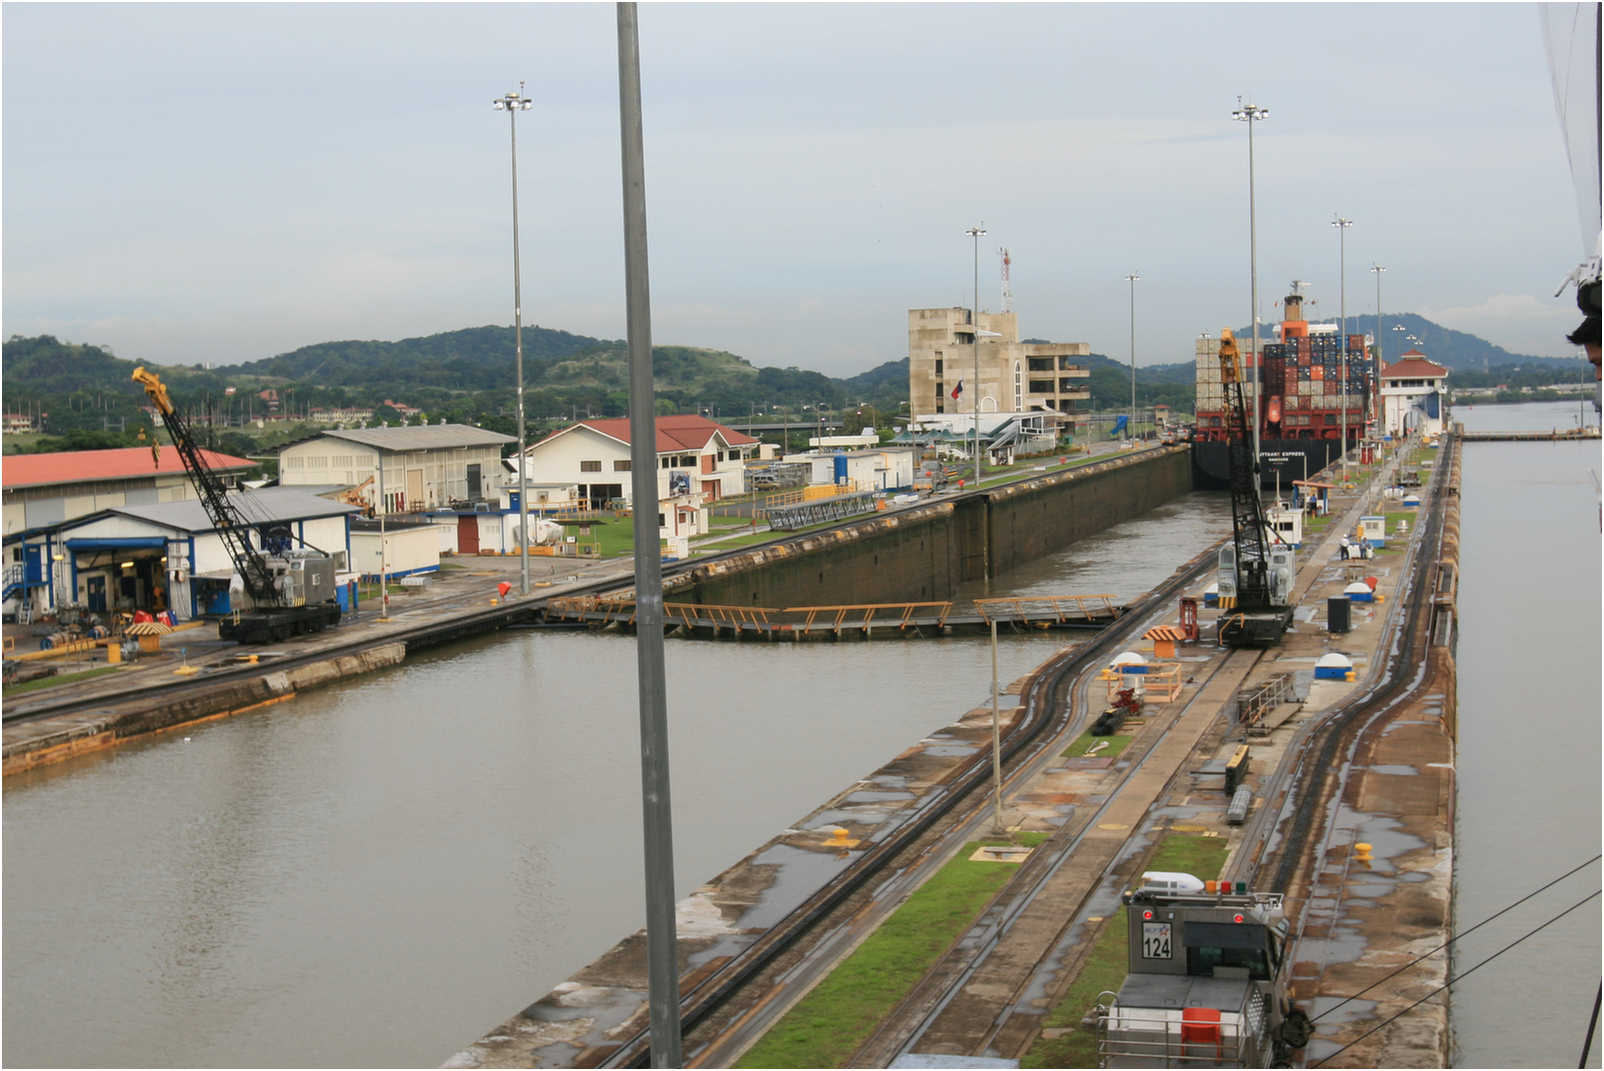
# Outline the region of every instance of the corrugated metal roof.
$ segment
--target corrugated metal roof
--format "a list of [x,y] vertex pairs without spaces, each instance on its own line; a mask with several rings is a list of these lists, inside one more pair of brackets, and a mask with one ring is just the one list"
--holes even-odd
[[516,437],[473,426],[457,424],[408,427],[328,430],[304,442],[320,437],[336,438],[391,452],[433,449],[445,449],[469,446],[494,445],[516,442]]
[[[722,437],[726,444],[733,446],[754,445],[760,440],[735,431],[710,419],[697,415],[673,415],[655,417],[656,453],[673,453],[703,449],[715,435]],[[582,427],[606,436],[627,445],[631,442],[628,418],[589,419],[553,433],[534,445],[538,446]]]
[[[153,465],[150,447],[141,447],[34,454],[7,455],[0,463],[0,484],[8,489],[176,474],[182,475],[185,471],[176,446],[161,446]],[[222,473],[230,473],[251,468],[255,463],[247,459],[203,449],[200,453],[213,469]]]
[[[331,501],[295,487],[275,487],[249,491],[233,492],[228,496],[249,523],[265,523],[307,520],[358,512],[358,507]],[[67,528],[108,515],[121,515],[180,531],[195,533],[213,531],[214,527],[201,502],[193,500],[148,505],[115,507],[68,523]]]

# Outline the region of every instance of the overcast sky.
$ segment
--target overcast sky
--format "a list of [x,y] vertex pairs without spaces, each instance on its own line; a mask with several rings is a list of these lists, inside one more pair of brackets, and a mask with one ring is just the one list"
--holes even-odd
[[[1307,280],[1315,317],[1337,315],[1341,302],[1337,213],[1346,216],[1346,310],[1374,316],[1379,262],[1383,309],[1414,312],[1525,354],[1579,356],[1561,337],[1577,323],[1573,294],[1552,295],[1584,251],[1534,5],[1135,4],[649,5],[640,9],[654,342],[729,349],[759,365],[794,365],[844,377],[906,355],[906,309],[972,303],[974,246],[963,230],[984,220],[979,256],[981,307],[999,307],[999,244],[1012,250],[1014,303],[1022,333],[1130,358],[1130,273],[1136,270],[1136,362],[1190,361],[1197,334],[1249,321],[1248,127],[1230,118],[1239,94],[1271,111],[1254,129],[1261,317],[1273,322],[1290,279]],[[393,339],[513,320],[509,120],[490,103],[523,81],[534,108],[517,116],[524,322],[615,339],[625,334],[614,5],[5,4],[3,12],[3,332],[106,345],[120,356],[162,362],[239,362],[333,339]]]

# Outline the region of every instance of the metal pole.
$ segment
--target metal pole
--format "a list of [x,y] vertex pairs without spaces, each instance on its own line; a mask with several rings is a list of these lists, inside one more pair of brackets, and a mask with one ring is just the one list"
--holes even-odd
[[1381,290],[1382,273],[1387,270],[1384,266],[1372,265],[1371,270],[1375,273],[1377,292],[1377,317],[1376,344],[1371,361],[1371,370],[1370,389],[1366,394],[1367,421],[1375,419],[1377,440],[1381,438],[1380,414],[1377,410],[1376,402],[1379,398],[1379,370],[1384,362],[1382,356],[1382,311]]
[[988,233],[982,221],[979,225],[970,228],[963,232],[972,237],[974,244],[974,286],[975,302],[972,319],[974,362],[972,390],[974,399],[972,406],[974,423],[973,440],[975,484],[978,489],[981,481],[982,469],[980,450],[979,414],[980,392],[980,343],[978,265],[978,238]]
[[375,450],[378,467],[378,485],[380,528],[381,541],[380,548],[380,569],[381,607],[380,620],[387,621],[389,617],[388,612],[388,590],[386,570],[387,540],[385,530],[385,520],[388,508],[384,487],[384,456],[382,451]]
[[617,4],[621,146],[630,377],[630,426],[641,751],[650,1035],[652,1066],[676,1068],[682,1065],[675,931],[672,830],[663,638],[663,599],[657,518],[658,474],[656,459],[638,24],[636,4],[627,2]]
[[1256,261],[1256,217],[1253,130],[1255,122],[1268,117],[1268,109],[1249,103],[1243,105],[1238,97],[1240,106],[1233,114],[1233,118],[1247,122],[1249,134],[1250,222],[1250,284],[1252,308],[1251,324],[1252,412],[1253,471],[1256,486],[1260,462],[1260,435],[1259,402],[1260,385],[1257,282]]
[[1345,230],[1352,225],[1352,220],[1335,215],[1331,224],[1339,230],[1339,291],[1340,295],[1339,332],[1341,343],[1341,368],[1340,373],[1341,389],[1341,442],[1340,447],[1342,480],[1346,482],[1348,471],[1348,402],[1347,381],[1348,357],[1345,309]]
[[1131,398],[1130,413],[1128,419],[1128,438],[1134,438],[1136,399],[1136,385],[1134,347],[1134,282],[1141,278],[1140,274],[1133,272],[1125,277],[1130,284],[1130,324]]
[[1000,752],[998,657],[997,622],[992,618],[990,622],[992,669],[992,760],[994,783],[994,833],[1001,835],[1006,833],[1003,817],[1001,789],[1001,775]]
[[527,493],[524,383],[521,338],[521,276],[519,252],[518,201],[516,138],[516,113],[531,108],[531,101],[523,96],[524,82],[520,81],[518,94],[509,93],[493,102],[495,108],[508,110],[511,134],[512,217],[513,237],[515,317],[516,409],[517,423],[519,507],[520,520],[519,535],[521,594],[527,596],[530,592],[528,543],[529,539]]

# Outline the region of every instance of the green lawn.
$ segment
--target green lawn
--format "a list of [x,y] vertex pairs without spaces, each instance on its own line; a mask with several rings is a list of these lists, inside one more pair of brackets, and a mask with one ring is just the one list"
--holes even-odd
[[[1127,923],[1123,904],[1103,926],[1079,974],[1062,999],[1044,1019],[1044,1030],[1069,1029],[1062,1037],[1038,1037],[1021,1062],[1023,1068],[1090,1068],[1098,1066],[1096,1029],[1082,1026],[1081,1021],[1104,991],[1117,992],[1127,973]],[[1165,836],[1144,869],[1188,873],[1206,879],[1216,876],[1223,865],[1227,854],[1226,838],[1172,833]]]
[[27,693],[54,686],[66,684],[117,672],[123,667],[119,665],[112,665],[73,673],[52,675],[5,687],[2,694],[8,697]]
[[[863,1042],[882,1019],[967,928],[1018,869],[1019,864],[968,859],[981,844],[1003,843],[997,840],[970,842],[771,1030],[737,1062],[737,1067],[840,1067]],[[1014,842],[1035,846],[1046,840],[1046,834],[1020,833]]]
[[1085,755],[1088,749],[1100,741],[1106,740],[1109,744],[1097,752],[1096,758],[1117,758],[1134,739],[1133,735],[1116,734],[1104,737],[1093,736],[1089,727],[1061,753],[1061,757],[1079,757]]

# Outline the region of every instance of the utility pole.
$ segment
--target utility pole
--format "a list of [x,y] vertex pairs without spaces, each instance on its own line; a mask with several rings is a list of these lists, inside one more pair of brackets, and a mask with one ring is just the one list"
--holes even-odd
[[617,23],[627,322],[630,363],[630,429],[637,608],[637,659],[640,721],[650,1048],[653,1068],[683,1067],[675,925],[672,834],[663,629],[664,612],[657,518],[658,480],[656,458],[639,45],[636,3],[617,4]]
[[1377,314],[1376,343],[1372,357],[1370,387],[1366,398],[1367,412],[1377,423],[1376,433],[1379,440],[1381,432],[1379,412],[1374,412],[1372,408],[1379,397],[1379,374],[1384,362],[1382,355],[1382,313],[1381,290],[1382,275],[1387,269],[1383,266],[1373,264],[1370,270],[1375,273],[1377,293]]
[[973,441],[975,482],[977,489],[981,481],[982,464],[980,450],[979,409],[980,395],[980,344],[978,262],[978,238],[988,234],[983,222],[963,232],[972,237],[974,245],[974,287],[975,303],[972,316],[974,368],[972,385],[973,399],[972,407],[974,420]]
[[520,519],[519,537],[521,594],[527,596],[530,592],[528,540],[528,523],[524,386],[521,338],[521,280],[519,259],[516,150],[516,113],[521,110],[530,110],[532,101],[522,95],[524,83],[520,81],[519,92],[507,94],[493,101],[494,109],[508,111],[511,131],[513,256],[514,264],[516,396],[518,452],[519,511]]
[[1131,339],[1130,343],[1131,363],[1131,397],[1130,414],[1128,418],[1128,438],[1134,438],[1135,427],[1136,387],[1134,343],[1134,283],[1142,277],[1139,272],[1133,272],[1125,277],[1130,285],[1130,325]]
[[1353,221],[1334,214],[1331,225],[1339,229],[1339,291],[1340,295],[1339,330],[1341,341],[1341,472],[1345,483],[1348,472],[1348,430],[1347,403],[1348,339],[1345,312],[1345,232]]

